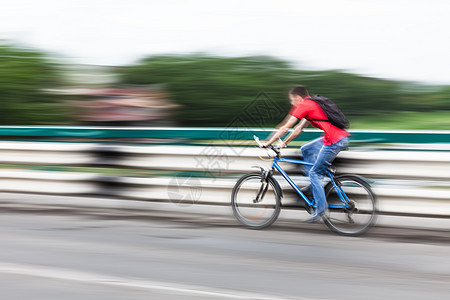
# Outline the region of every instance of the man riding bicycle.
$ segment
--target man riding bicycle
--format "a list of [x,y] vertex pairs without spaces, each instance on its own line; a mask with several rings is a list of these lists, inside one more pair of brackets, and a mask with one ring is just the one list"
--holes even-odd
[[[284,140],[279,142],[278,147],[283,148],[291,141],[301,134],[304,128],[311,124],[312,126],[323,130],[324,135],[302,146],[301,150],[304,160],[309,163],[313,164],[313,166],[305,166],[305,173],[310,179],[312,192],[315,202],[315,211],[311,220],[315,220],[325,215],[327,209],[327,205],[325,193],[322,183],[326,169],[341,150],[347,147],[349,134],[346,130],[331,124],[322,108],[316,102],[312,100],[306,88],[302,86],[295,86],[289,92],[289,97],[292,107],[283,122],[277,126],[278,131],[273,134],[266,143],[262,147],[268,147],[275,141],[280,138],[285,136],[293,126],[294,129]],[[294,126],[298,121],[298,125]]]

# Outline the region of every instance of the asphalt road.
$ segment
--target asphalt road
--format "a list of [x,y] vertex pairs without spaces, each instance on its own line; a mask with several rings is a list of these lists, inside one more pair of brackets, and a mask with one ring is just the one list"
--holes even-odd
[[450,292],[450,233],[445,231],[377,227],[365,236],[356,238],[338,236],[328,231],[323,224],[310,224],[279,221],[271,228],[261,231],[244,229],[227,217],[163,212],[125,212],[101,209],[81,210],[68,209],[2,208],[0,212],[0,279],[1,299],[59,300],[88,299],[314,299],[448,299]]

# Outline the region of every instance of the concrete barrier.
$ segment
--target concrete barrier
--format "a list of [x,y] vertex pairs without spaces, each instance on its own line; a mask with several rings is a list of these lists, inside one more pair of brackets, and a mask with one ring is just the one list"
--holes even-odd
[[[231,190],[239,176],[247,172],[256,170],[252,166],[270,167],[270,162],[265,150],[252,147],[194,146],[174,146],[108,145],[93,143],[0,142],[0,164],[16,165],[15,169],[1,169],[0,178],[0,190],[6,192],[35,193],[61,195],[96,195],[117,197],[149,201],[163,201],[183,204],[200,204],[229,205]],[[375,180],[373,187],[380,201],[380,211],[386,214],[444,216],[450,216],[450,153],[434,151],[379,151],[356,148],[341,153],[337,160],[339,173],[354,173],[364,175]],[[159,171],[190,171],[192,175],[175,175],[146,178],[119,176],[107,176],[94,173],[27,170],[25,165],[44,166],[89,166],[152,170]],[[295,202],[295,196],[283,178],[277,177],[285,192],[284,205],[289,206]],[[296,183],[306,183],[307,179],[299,175],[299,167],[295,165],[286,165],[286,169],[294,176]],[[286,148],[282,152],[284,156],[295,157],[299,155],[299,150]]]

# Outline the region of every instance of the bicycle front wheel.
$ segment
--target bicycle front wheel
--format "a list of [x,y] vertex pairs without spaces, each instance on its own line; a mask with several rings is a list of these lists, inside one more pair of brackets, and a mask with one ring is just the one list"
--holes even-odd
[[238,180],[232,191],[231,201],[233,212],[238,221],[249,228],[256,229],[261,229],[269,226],[275,222],[280,212],[281,206],[281,191],[279,191],[277,185],[272,177],[265,179],[261,173],[256,172],[244,175]]
[[377,212],[376,203],[376,197],[369,185],[364,180],[357,176],[347,175],[342,175],[335,178],[336,187],[330,181],[325,188],[326,197],[328,204],[328,214],[324,221],[327,226],[333,231],[342,235],[355,236],[363,234],[371,228],[375,222]]

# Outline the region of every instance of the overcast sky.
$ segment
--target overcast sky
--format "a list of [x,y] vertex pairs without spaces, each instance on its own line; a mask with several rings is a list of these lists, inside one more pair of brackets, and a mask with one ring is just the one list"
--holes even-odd
[[111,65],[129,64],[146,55],[203,52],[225,56],[256,55],[271,55],[291,61],[299,68],[310,69],[342,69],[360,74],[393,79],[412,80],[428,83],[450,84],[450,0],[312,0],[307,1],[261,0],[191,0],[77,0],[0,0],[0,37],[14,40],[69,57],[80,63]]

